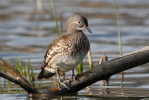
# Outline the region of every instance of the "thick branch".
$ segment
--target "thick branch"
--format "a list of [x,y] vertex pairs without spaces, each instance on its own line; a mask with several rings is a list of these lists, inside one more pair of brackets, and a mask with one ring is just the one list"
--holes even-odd
[[[70,90],[66,89],[58,90],[59,89],[51,90],[47,90],[40,93],[36,92],[31,95],[31,97],[34,97],[47,98],[51,96],[62,95],[64,94],[77,92],[82,89],[100,80],[106,79],[113,75],[123,71],[137,66],[140,65],[144,64],[149,62],[149,46],[142,49],[129,54],[123,56],[109,61],[103,63],[96,66],[88,71],[87,71],[82,74],[78,76],[75,82],[71,82],[70,85]],[[0,58],[0,64],[1,62],[2,58],[1,60]],[[0,66],[2,66],[1,63]]]
[[93,68],[90,70],[85,72],[78,77],[75,82],[71,82],[70,90],[66,89],[60,90],[48,90],[43,92],[39,95],[34,95],[32,96],[39,97],[48,97],[58,95],[62,95],[64,94],[77,92],[82,89],[100,80],[106,79],[113,75],[118,73],[129,69],[149,62],[149,46],[144,48],[140,50],[138,50],[136,51],[123,56],[106,62],[98,65]]

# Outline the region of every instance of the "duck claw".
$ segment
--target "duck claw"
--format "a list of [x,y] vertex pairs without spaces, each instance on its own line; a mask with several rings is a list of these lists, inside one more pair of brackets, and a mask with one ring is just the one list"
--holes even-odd
[[59,82],[58,89],[59,87],[59,90],[65,89],[63,88],[68,88],[66,89],[70,90],[69,85],[70,85],[70,81],[68,80],[64,80],[66,81],[61,82],[63,81]]

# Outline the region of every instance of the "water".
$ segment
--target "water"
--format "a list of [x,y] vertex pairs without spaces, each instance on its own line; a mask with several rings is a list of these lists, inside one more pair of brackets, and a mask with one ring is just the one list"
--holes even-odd
[[[0,57],[11,62],[13,64],[19,56],[22,62],[26,62],[30,59],[32,67],[34,70],[36,76],[42,64],[44,54],[48,46],[57,36],[55,29],[55,23],[52,16],[52,12],[49,0],[42,0],[43,10],[45,12],[39,13],[38,11],[35,0],[25,0],[21,1],[17,0],[1,0],[0,7]],[[90,1],[80,0],[82,1],[77,0],[73,1],[67,0],[54,0],[55,8],[57,14],[58,20],[62,19],[62,23],[71,15],[78,14],[85,15],[88,19],[90,28],[93,32],[92,34],[85,32],[89,39],[91,43],[91,49],[94,62],[97,63],[102,53],[104,53],[111,59],[115,58],[119,56],[119,52],[117,34],[117,22],[114,5],[114,0],[94,0]],[[147,100],[149,88],[148,81],[149,71],[148,64],[146,64],[129,70],[125,71],[125,80],[123,84],[123,90],[121,87],[121,82],[120,84],[121,77],[120,73],[111,77],[109,86],[101,86],[102,82],[100,81],[90,86],[90,88],[86,88],[78,92],[78,95],[68,96],[64,96],[63,99],[79,99],[83,100],[94,99],[105,99],[116,99],[121,100],[125,99],[134,100],[138,99]],[[122,38],[123,53],[125,54],[142,48],[148,46],[149,40],[149,10],[149,1],[147,0],[129,0],[125,0],[121,1],[117,0],[118,9],[120,21],[120,27]],[[27,99],[25,94],[21,94],[16,92],[12,92],[13,94],[1,94],[0,97],[2,99],[20,99],[22,100]],[[8,93],[6,88],[2,88],[3,84],[3,79],[0,77],[1,89],[4,93]],[[48,84],[50,81],[54,84],[54,80],[47,80],[42,82]],[[67,77],[69,73],[70,74],[72,73],[67,71]],[[62,99],[62,97],[57,97],[57,99]],[[16,91],[19,88],[13,89]],[[51,86],[45,85],[50,88]],[[85,68],[86,70],[89,68]],[[36,82],[39,83],[39,81]],[[52,85],[53,86],[57,85]]]

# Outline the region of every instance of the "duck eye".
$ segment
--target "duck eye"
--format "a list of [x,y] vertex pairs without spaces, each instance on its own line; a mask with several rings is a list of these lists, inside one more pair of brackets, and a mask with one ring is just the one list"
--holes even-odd
[[77,22],[80,24],[81,22],[82,21]]

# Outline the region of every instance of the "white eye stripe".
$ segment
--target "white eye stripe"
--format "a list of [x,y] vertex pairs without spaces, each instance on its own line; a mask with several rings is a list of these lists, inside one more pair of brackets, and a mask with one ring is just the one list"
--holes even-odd
[[79,24],[77,23],[79,22],[73,22],[70,24],[75,23]]
[[[84,30],[84,29],[86,26],[85,25],[81,28],[77,28],[77,30]],[[78,22],[72,22],[72,24],[71,22],[69,26],[74,23],[79,24]]]
[[76,28],[79,30],[84,30],[84,29],[86,26],[85,25],[81,28]]
[[78,24],[78,22],[71,22],[68,27],[72,24],[74,23]]

